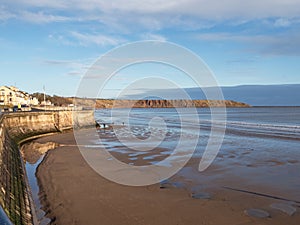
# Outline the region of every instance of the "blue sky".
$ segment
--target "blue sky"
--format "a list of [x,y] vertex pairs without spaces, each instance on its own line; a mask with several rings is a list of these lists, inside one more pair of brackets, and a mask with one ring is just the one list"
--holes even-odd
[[[245,84],[293,84],[300,83],[300,1],[294,0],[253,0],[248,2],[237,0],[218,1],[212,0],[180,0],[174,1],[154,0],[150,1],[134,0],[121,1],[89,0],[82,1],[78,0],[65,1],[61,0],[0,0],[0,62],[1,80],[0,85],[16,85],[23,90],[30,92],[42,92],[44,84],[48,93],[67,96],[75,96],[81,78],[96,59],[100,56],[113,48],[133,41],[150,40],[170,41],[188,48],[200,56],[215,74],[217,80],[221,86],[229,86]],[[114,87],[113,83],[110,88],[120,88],[117,81]],[[126,74],[130,72],[134,75],[134,69],[127,69]],[[142,72],[139,67],[136,73]]]

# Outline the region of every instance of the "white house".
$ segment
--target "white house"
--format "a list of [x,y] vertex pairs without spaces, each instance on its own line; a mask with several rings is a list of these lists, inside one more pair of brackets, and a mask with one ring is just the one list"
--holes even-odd
[[31,97],[30,100],[30,105],[36,106],[39,105],[39,100],[35,97]]
[[51,106],[54,104],[50,103],[52,102],[48,100],[46,101],[42,101],[41,104],[43,106]]
[[38,105],[38,101],[36,98],[32,98],[27,92],[22,91],[17,88],[13,86],[10,87],[6,86],[1,86],[0,89],[0,105],[5,105],[9,106],[22,104],[20,105]]

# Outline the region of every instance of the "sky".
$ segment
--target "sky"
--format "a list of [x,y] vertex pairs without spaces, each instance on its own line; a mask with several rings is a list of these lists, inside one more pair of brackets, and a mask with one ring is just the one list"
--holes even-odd
[[[141,0],[87,0],[83,1],[79,0],[0,0],[0,85],[14,85],[29,93],[42,92],[44,85],[47,93],[65,96],[75,96],[82,78],[97,59],[109,51],[127,43],[146,40],[155,40],[174,43],[190,50],[199,56],[213,72],[217,81],[220,86],[231,86],[249,84],[300,84],[300,0],[254,0],[250,1],[232,0],[217,1],[213,0],[178,0],[174,1],[156,0],[145,1]],[[115,79],[114,83],[109,84],[109,89],[117,90],[139,78],[139,74],[149,71],[149,75],[157,75],[160,71],[166,78],[170,76],[185,87],[193,87],[192,83],[184,80],[178,71],[173,68],[165,69],[155,65],[153,69],[146,67],[136,66],[118,72],[123,75]],[[148,86],[155,88],[157,84],[149,82]],[[105,97],[110,97],[109,91]]]

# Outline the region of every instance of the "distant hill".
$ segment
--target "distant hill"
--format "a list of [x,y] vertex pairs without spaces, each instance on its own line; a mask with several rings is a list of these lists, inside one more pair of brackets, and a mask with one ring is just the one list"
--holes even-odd
[[[73,103],[73,99],[68,97],[63,97],[55,95],[51,96],[49,95],[45,95],[45,99],[46,101],[50,101],[52,103],[56,106],[66,106]],[[44,100],[44,94],[42,93],[35,93],[31,95],[39,100],[39,102],[45,101]]]

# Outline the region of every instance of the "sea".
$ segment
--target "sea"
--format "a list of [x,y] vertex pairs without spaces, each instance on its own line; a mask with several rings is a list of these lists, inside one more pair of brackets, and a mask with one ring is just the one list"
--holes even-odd
[[[225,187],[248,191],[258,191],[268,195],[275,196],[293,201],[300,201],[300,107],[252,107],[250,108],[235,108],[219,109],[199,108],[195,109],[155,108],[109,109],[103,109],[95,111],[95,119],[101,124],[113,125],[114,129],[100,129],[99,134],[102,143],[112,154],[116,153],[127,157],[126,163],[133,165],[139,165],[143,159],[146,165],[156,164],[166,156],[170,155],[178,146],[190,154],[192,149],[191,160],[199,163],[206,151],[212,151],[216,154],[209,166],[202,171],[197,170],[198,168],[187,163],[174,177],[169,178],[170,182],[194,190],[198,188]],[[150,151],[158,148],[163,150],[161,151]],[[180,177],[180,184],[178,184],[176,177]]]

